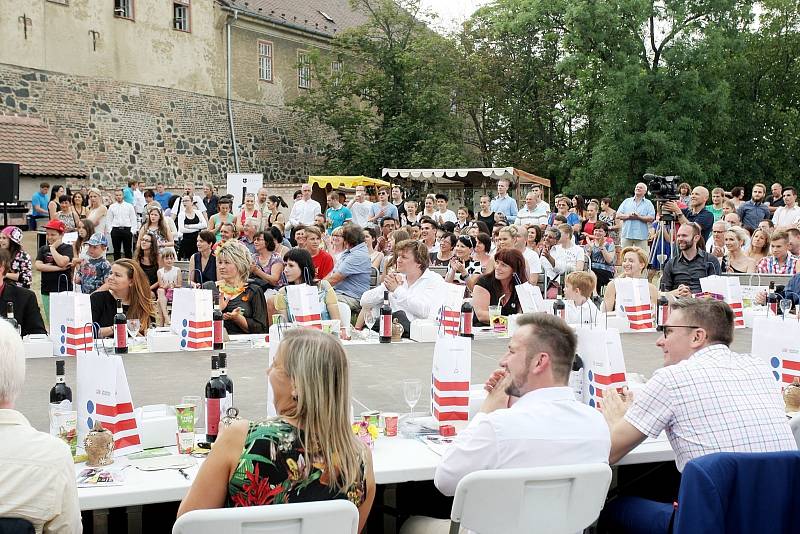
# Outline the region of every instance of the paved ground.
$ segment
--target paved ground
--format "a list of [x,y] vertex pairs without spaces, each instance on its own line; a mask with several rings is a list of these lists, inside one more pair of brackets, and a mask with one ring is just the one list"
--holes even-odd
[[[417,378],[429,384],[433,344],[402,343],[387,345],[352,345],[347,347],[351,370],[351,383],[354,410],[376,409],[406,412],[408,407],[404,404],[401,382],[405,378]],[[210,370],[210,352],[191,352],[150,354],[128,354],[124,360],[135,406],[160,403],[177,404],[183,395],[202,395]],[[266,349],[229,348],[229,373],[235,382],[235,403],[245,418],[258,418],[266,414]],[[38,430],[48,429],[47,410],[49,391],[54,382],[55,365],[53,359],[28,359],[26,386],[17,403],[18,409],[23,412]],[[662,363],[660,350],[654,345],[656,333],[623,334],[623,346],[628,370],[649,377]],[[505,339],[481,339],[473,342],[472,383],[480,383],[493,370],[507,343]],[[737,331],[733,349],[741,352],[750,351],[751,330]],[[75,376],[76,364],[73,358],[66,363],[66,380],[77,396]],[[417,408],[429,405],[429,394],[423,386],[423,395]]]

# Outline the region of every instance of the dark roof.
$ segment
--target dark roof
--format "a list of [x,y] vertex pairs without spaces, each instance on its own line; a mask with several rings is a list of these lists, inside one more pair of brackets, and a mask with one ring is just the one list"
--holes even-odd
[[88,173],[76,157],[48,127],[40,119],[0,115],[0,161],[20,164],[20,175],[27,175],[87,177]]
[[259,18],[281,25],[285,25],[332,37],[340,33],[344,30],[364,24],[368,19],[364,13],[354,10],[350,5],[349,0],[218,0],[229,7]]

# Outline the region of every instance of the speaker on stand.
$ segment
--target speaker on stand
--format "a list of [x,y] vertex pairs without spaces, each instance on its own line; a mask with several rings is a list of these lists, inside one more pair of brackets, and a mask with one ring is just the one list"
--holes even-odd
[[4,227],[8,225],[7,204],[19,202],[19,164],[15,163],[8,163],[0,162],[0,200],[3,204]]

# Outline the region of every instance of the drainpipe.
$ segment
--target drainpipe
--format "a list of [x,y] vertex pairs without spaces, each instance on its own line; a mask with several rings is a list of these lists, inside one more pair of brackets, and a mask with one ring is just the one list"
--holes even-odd
[[231,58],[231,26],[232,22],[238,19],[238,11],[233,9],[233,18],[228,17],[226,21],[226,39],[227,61],[227,105],[229,122],[234,159],[236,173],[240,172],[239,158],[235,131],[233,118],[232,103],[232,71],[231,67],[232,63]]

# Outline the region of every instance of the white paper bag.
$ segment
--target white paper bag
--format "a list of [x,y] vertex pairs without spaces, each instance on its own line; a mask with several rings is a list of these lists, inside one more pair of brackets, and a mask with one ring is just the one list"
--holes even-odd
[[306,284],[299,284],[285,286],[286,292],[287,304],[291,321],[300,326],[322,329],[322,325],[321,304],[319,299],[317,287]]
[[[268,346],[269,352],[267,368],[272,365],[277,354],[278,347],[283,338],[284,334],[291,328],[288,323],[280,322],[271,325],[268,334]],[[274,396],[268,379],[267,382],[267,416],[276,416],[277,412],[274,403]]]
[[796,377],[800,377],[800,323],[795,319],[786,319],[771,317],[758,317],[754,319],[751,351],[752,355],[760,357],[768,363],[776,380],[780,385],[782,389],[792,383]]
[[745,328],[745,321],[743,311],[743,295],[738,277],[712,275],[714,276],[705,277],[700,279],[701,288],[704,293],[708,293],[711,297],[726,302],[732,309],[734,313],[734,324],[735,328]]
[[92,350],[93,345],[92,315],[91,310],[90,295],[71,291],[50,294],[50,331],[53,344],[53,354],[57,356],[75,356]]
[[590,406],[602,409],[602,399],[604,391],[611,388],[621,389],[626,386],[626,369],[619,330],[579,327],[576,332],[578,342],[577,353],[583,361],[586,375],[584,381],[586,392],[583,396]]
[[141,442],[128,383],[122,359],[119,355],[108,355],[92,352],[79,355],[77,359],[78,419],[79,444],[83,444],[83,440],[94,425],[95,421],[101,422],[103,427],[111,431],[114,439],[114,456],[122,456],[142,450]]
[[445,283],[440,286],[441,293],[440,298],[440,305],[438,309],[437,320],[440,327],[439,335],[458,335],[460,326],[460,314],[465,292],[465,286],[448,283]]
[[526,282],[525,283],[516,285],[515,288],[523,313],[546,312],[544,299],[539,287]]
[[652,306],[648,281],[643,278],[637,278],[621,277],[614,280],[615,285],[618,315],[624,316],[628,320],[629,328],[633,331],[654,331],[656,326]]
[[179,335],[180,346],[182,350],[210,350],[213,346],[213,291],[204,289],[184,288],[176,288],[173,292],[173,301],[170,327],[173,332]]
[[469,416],[470,383],[471,375],[471,338],[456,336],[441,336],[435,342],[432,370],[431,397],[431,411],[435,420],[440,424],[444,424],[455,421],[467,421]]

